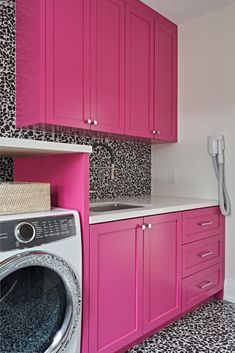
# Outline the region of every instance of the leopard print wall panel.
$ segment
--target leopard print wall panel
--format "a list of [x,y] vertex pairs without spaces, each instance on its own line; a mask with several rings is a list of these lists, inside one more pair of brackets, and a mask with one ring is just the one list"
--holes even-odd
[[[104,142],[108,144],[112,150],[115,166],[115,178],[111,181],[110,174],[110,169],[105,168],[110,165],[110,156],[107,150],[101,147],[96,148],[90,159],[90,189],[96,192],[91,194],[91,198],[98,198],[98,199],[129,196],[138,196],[149,195],[151,192],[151,144],[139,143],[130,141],[120,142],[111,137],[104,139],[85,137],[64,133],[51,133],[33,130],[16,129],[15,118],[15,0],[0,0],[0,53],[1,67],[0,92],[1,100],[0,123],[0,136],[5,137],[11,137],[50,141],[79,144],[87,144],[91,145],[95,142]],[[13,163],[11,159],[2,159],[0,162],[0,180],[12,180],[13,176]]]

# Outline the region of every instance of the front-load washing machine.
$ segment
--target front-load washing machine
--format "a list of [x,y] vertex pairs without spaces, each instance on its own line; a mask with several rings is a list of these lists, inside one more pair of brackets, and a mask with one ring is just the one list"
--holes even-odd
[[49,212],[43,212],[31,214],[4,216],[0,216],[0,349],[0,353],[80,353],[81,326],[82,282],[82,255],[80,222],[78,212],[69,210],[55,209]]

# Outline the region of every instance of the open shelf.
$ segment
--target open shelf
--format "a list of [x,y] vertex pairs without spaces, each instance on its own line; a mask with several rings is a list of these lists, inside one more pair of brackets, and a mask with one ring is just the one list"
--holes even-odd
[[35,141],[22,139],[0,138],[0,157],[14,157],[14,181],[23,182],[39,182],[50,183],[51,187],[51,198],[53,207],[65,208],[78,211],[80,216],[81,224],[83,252],[83,333],[82,345],[87,348],[88,342],[88,322],[87,318],[89,313],[89,238],[89,155],[92,151],[92,147],[83,145]]
[[91,146],[72,144],[52,142],[48,142],[32,140],[24,139],[8,138],[4,138],[0,137],[0,157],[20,157],[37,156],[48,155],[63,154],[88,153],[92,153],[92,148]]

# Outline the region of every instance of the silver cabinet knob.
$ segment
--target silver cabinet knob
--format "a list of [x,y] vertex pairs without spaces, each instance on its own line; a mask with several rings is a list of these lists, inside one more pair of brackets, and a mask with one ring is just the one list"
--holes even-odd
[[161,132],[158,130],[154,130],[152,131],[153,135],[157,135],[155,134],[160,135]]
[[93,124],[96,125],[98,124],[97,120],[94,120]]
[[145,230],[146,229],[146,225],[144,223],[141,227],[142,230]]
[[89,120],[88,118],[87,123],[91,125],[92,124],[92,120],[90,118]]
[[148,228],[151,229],[152,228],[152,224],[150,224],[152,223],[148,224]]

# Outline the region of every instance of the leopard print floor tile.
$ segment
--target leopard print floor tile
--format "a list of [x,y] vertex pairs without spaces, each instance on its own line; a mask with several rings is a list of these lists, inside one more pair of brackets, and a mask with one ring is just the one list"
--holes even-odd
[[141,344],[129,350],[127,353],[235,353],[235,304],[224,301],[213,300],[166,328],[146,340]]

